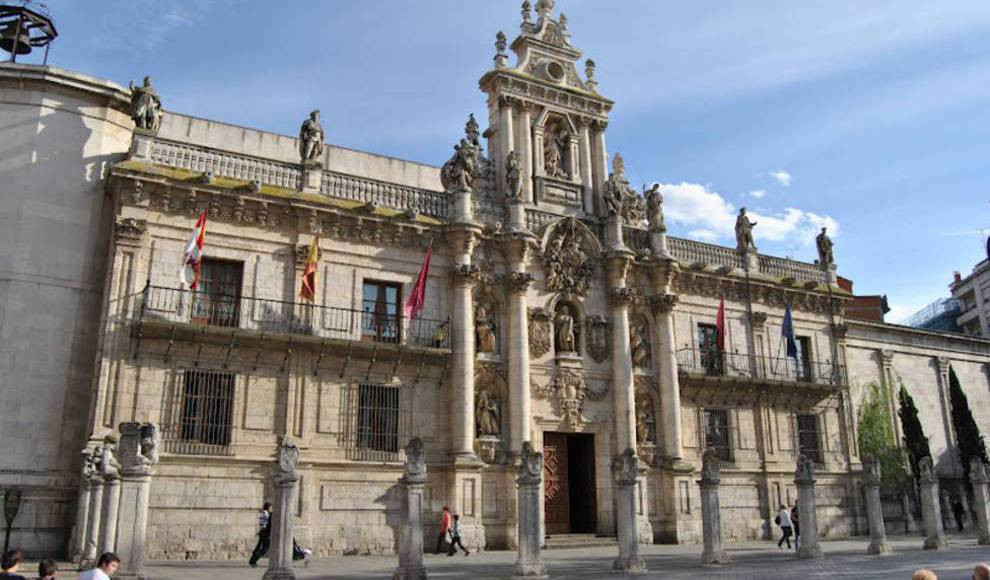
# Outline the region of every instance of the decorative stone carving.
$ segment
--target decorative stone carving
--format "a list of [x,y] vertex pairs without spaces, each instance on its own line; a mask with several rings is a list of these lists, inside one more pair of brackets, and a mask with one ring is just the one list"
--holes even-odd
[[609,325],[606,319],[600,315],[594,315],[585,317],[586,345],[588,353],[595,362],[600,363],[604,361],[607,357],[609,352]]
[[588,422],[583,413],[584,400],[600,401],[604,399],[607,393],[607,384],[604,388],[594,389],[590,388],[582,376],[577,372],[567,369],[558,369],[554,377],[543,388],[535,381],[531,381],[532,393],[535,398],[551,398],[556,404],[558,413],[565,427],[576,428]]
[[525,272],[511,272],[508,277],[508,288],[511,293],[521,293],[527,291],[531,285],[534,279],[532,274]]
[[507,37],[501,30],[496,33],[496,41],[495,45],[498,56],[504,56],[506,55],[505,51],[507,43]]
[[510,151],[507,156],[506,161],[506,178],[507,198],[511,201],[521,201],[523,193],[523,176],[518,154],[514,151]]
[[648,323],[644,318],[640,318],[637,322],[630,327],[630,348],[633,367],[647,369],[652,368],[652,352],[650,340],[650,332]]
[[637,394],[636,399],[636,437],[638,446],[648,444],[655,445],[656,441],[655,432],[655,420],[656,416],[652,397],[646,394]]
[[454,154],[441,168],[441,183],[446,192],[470,192],[474,190],[475,181],[479,176],[479,171],[481,157],[480,146],[478,139],[478,126],[471,114],[469,118],[465,130],[466,137],[461,139],[459,143],[454,146]]
[[320,110],[315,110],[310,113],[309,118],[302,123],[299,136],[299,143],[301,159],[304,164],[316,162],[318,163],[323,153],[324,145],[324,131],[320,121]]
[[716,450],[712,447],[707,447],[702,454],[702,467],[701,476],[702,480],[716,484],[720,482],[720,461]]
[[662,205],[663,199],[660,189],[660,183],[654,183],[649,190],[644,190],[643,196],[646,200],[647,212],[647,219],[650,231],[656,233],[663,233],[667,231],[665,224]]
[[117,240],[124,240],[139,241],[147,230],[147,220],[131,218],[118,218],[114,224],[114,232]]
[[546,125],[544,133],[544,170],[547,176],[562,179],[569,179],[569,175],[566,169],[569,162],[569,148],[570,134],[564,126],[562,121],[556,120]]
[[833,243],[826,233],[827,229],[826,227],[822,227],[820,232],[816,237],[816,245],[819,257],[819,264],[822,269],[827,270],[834,264]]
[[663,293],[661,294],[657,294],[649,297],[648,303],[654,314],[657,315],[671,312],[678,301],[678,296],[674,294]]
[[613,469],[616,474],[616,478],[619,483],[623,483],[635,485],[638,475],[638,459],[635,450],[631,448],[627,448],[621,454],[617,455],[613,463]]
[[425,446],[419,437],[415,437],[409,441],[405,448],[405,453],[406,457],[404,465],[404,477],[408,480],[412,480],[425,478],[426,472]]
[[627,306],[634,303],[639,295],[634,288],[624,287],[610,288],[608,299],[611,305],[616,306]]
[[539,358],[549,352],[553,345],[554,339],[554,333],[549,314],[543,308],[529,308],[529,329],[530,353],[533,358]]
[[473,286],[478,282],[480,275],[480,271],[477,265],[469,264],[454,264],[452,268],[452,273],[455,283],[459,285],[466,285]]
[[737,251],[744,253],[757,250],[753,238],[752,229],[758,223],[750,221],[746,214],[746,207],[740,208],[735,227],[737,243]]
[[494,313],[490,314],[483,304],[479,304],[475,310],[475,325],[477,352],[482,353],[497,353],[498,351],[495,317]]
[[567,303],[562,303],[558,308],[557,314],[555,318],[555,349],[558,354],[565,353],[576,353],[578,341],[573,315],[571,313],[571,308]]
[[628,179],[624,176],[624,162],[620,154],[616,153],[613,158],[613,169],[603,187],[602,200],[602,207],[604,211],[604,217],[620,216],[626,224],[641,226],[646,216],[646,208],[643,198],[634,190],[630,187]]
[[548,578],[546,568],[541,559],[541,547],[543,540],[540,527],[540,497],[542,492],[543,454],[533,450],[531,442],[527,440],[523,442],[517,474],[518,537],[518,556],[515,566],[515,578]]
[[134,121],[137,128],[153,134],[158,132],[163,114],[161,100],[159,95],[152,85],[150,76],[145,76],[141,87],[134,87],[133,82],[129,83],[129,87],[132,93],[131,102],[131,117]]
[[572,217],[559,222],[548,238],[547,245],[544,254],[544,265],[546,273],[546,289],[551,292],[563,292],[582,297],[586,296],[595,270],[594,263],[591,259],[588,249],[589,242],[585,238],[585,233],[577,220]]

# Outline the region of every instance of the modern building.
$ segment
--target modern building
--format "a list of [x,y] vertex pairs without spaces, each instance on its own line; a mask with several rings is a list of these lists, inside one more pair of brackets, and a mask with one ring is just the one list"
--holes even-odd
[[950,287],[952,298],[958,302],[960,310],[956,323],[961,332],[971,336],[979,336],[990,339],[990,258],[977,263],[971,274],[963,278],[957,273]]
[[[253,546],[257,508],[271,493],[267,477],[278,438],[290,437],[300,445],[300,491],[294,533],[320,555],[392,551],[404,444],[414,436],[425,441],[428,467],[426,518],[433,521],[445,504],[461,515],[469,546],[513,547],[516,541],[515,462],[526,440],[545,453],[543,526],[548,534],[616,535],[614,458],[631,447],[641,459],[636,523],[645,542],[698,542],[701,524],[697,474],[703,449],[713,446],[722,462],[722,528],[729,539],[768,537],[778,505],[795,502],[795,457],[801,452],[816,462],[818,521],[825,536],[865,533],[856,409],[864,386],[875,381],[889,392],[903,383],[918,400],[943,479],[960,477],[948,415],[947,371],[953,365],[983,430],[990,429],[990,341],[854,319],[845,314],[852,295],[837,284],[835,269],[666,235],[655,192],[645,199],[628,185],[619,155],[610,159],[605,137],[613,102],[598,90],[593,61],[584,61],[550,2],[541,0],[511,45],[498,37],[493,68],[480,77],[489,113],[450,131],[457,153],[441,168],[323,144],[314,116],[299,139],[167,111],[161,116],[133,110],[131,92],[114,83],[51,67],[0,64],[0,131],[3,271],[0,439],[7,443],[0,465],[0,487],[17,486],[26,494],[12,542],[32,552],[79,554],[87,526],[75,516],[85,452],[112,438],[122,422],[151,421],[159,426],[159,462],[151,485],[148,558],[241,558]],[[191,229],[205,212],[207,233],[195,291],[179,281]],[[431,247],[432,255],[422,312],[410,319],[403,310]],[[313,243],[319,248],[313,300],[298,297]],[[790,308],[798,356],[786,357],[780,332]],[[725,301],[724,326],[716,324],[720,299]]]
[[909,317],[905,321],[906,325],[918,328],[951,332],[960,332],[957,322],[960,312],[959,302],[952,298],[942,298],[931,303]]

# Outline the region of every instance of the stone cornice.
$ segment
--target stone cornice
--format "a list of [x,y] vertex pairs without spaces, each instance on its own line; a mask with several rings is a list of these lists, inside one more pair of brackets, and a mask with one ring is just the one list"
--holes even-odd
[[745,302],[749,293],[754,304],[762,304],[770,307],[783,308],[789,301],[792,309],[819,314],[828,314],[831,300],[831,306],[836,316],[843,317],[843,310],[847,297],[834,295],[830,297],[827,293],[801,288],[791,288],[750,280],[748,293],[746,279],[710,274],[692,270],[681,270],[672,285],[674,292],[682,296],[696,295],[715,299],[723,297],[727,300]]
[[557,109],[563,106],[568,109],[579,111],[584,114],[604,117],[612,108],[614,102],[596,93],[565,85],[553,86],[542,80],[512,69],[498,69],[487,72],[479,81],[480,88],[490,94],[501,96],[505,95]]

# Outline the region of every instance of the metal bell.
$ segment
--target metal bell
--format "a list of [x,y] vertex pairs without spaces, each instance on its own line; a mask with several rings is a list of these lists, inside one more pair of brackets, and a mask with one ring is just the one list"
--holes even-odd
[[30,43],[30,38],[27,29],[27,22],[21,22],[18,36],[18,20],[13,20],[0,33],[0,48],[9,53],[13,53],[16,45],[16,54],[21,55],[30,53],[32,50]]

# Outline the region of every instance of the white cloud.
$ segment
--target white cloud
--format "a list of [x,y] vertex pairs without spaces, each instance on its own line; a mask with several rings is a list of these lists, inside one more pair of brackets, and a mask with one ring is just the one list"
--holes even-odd
[[[717,193],[700,184],[682,182],[678,184],[661,184],[666,221],[686,227],[690,238],[708,242],[724,242],[729,245],[735,245],[735,224],[738,208]],[[753,231],[756,241],[784,242],[804,246],[812,245],[821,227],[827,227],[831,238],[835,238],[839,232],[839,225],[833,218],[794,208],[787,208],[779,213],[748,212],[749,217],[758,224]]]
[[760,189],[757,190],[749,191],[748,196],[749,196],[756,199],[760,199],[764,197],[767,193],[766,190]]
[[784,187],[789,187],[792,181],[792,177],[790,173],[783,169],[778,170],[769,172],[769,175]]

